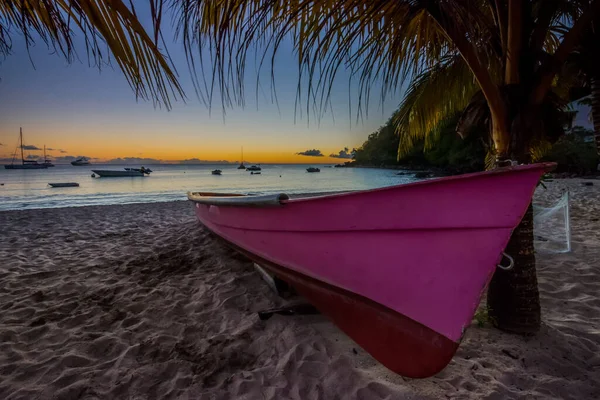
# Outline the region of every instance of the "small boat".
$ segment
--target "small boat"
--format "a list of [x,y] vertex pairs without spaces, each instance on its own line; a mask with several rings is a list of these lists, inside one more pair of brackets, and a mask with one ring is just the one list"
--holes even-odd
[[79,183],[73,182],[66,182],[62,183],[47,183],[52,187],[58,188],[63,187],[79,187]]
[[260,171],[256,172],[253,171],[252,170],[251,175],[257,175],[262,173]]
[[19,142],[19,146],[21,154],[21,164],[15,163],[16,153],[17,155],[17,150],[15,150],[11,164],[4,165],[5,169],[47,169],[49,165],[45,164],[41,164],[37,161],[25,159],[24,154],[24,150],[22,128],[20,128]]
[[306,169],[307,172],[312,173],[320,172],[320,168],[310,167]]
[[259,166],[254,165],[245,169],[247,170],[245,171],[261,171],[261,167]]
[[214,175],[220,175],[222,174],[222,170],[218,169],[211,171],[211,174]]
[[132,171],[143,172],[147,174],[149,174],[152,172],[153,172],[150,168],[146,168],[142,167],[140,168],[123,168],[127,171]]
[[146,169],[143,167],[139,169],[133,168],[125,168],[122,170],[92,170],[93,173],[99,177],[136,177],[140,176],[142,177],[148,175],[152,172],[150,169]]
[[370,190],[321,195],[291,197],[285,194],[248,196],[236,194],[188,193],[188,199],[195,204],[195,212],[200,222],[238,251],[248,256],[274,276],[288,283],[359,345],[390,370],[407,377],[422,378],[436,374],[450,362],[471,322],[485,288],[501,261],[512,232],[525,214],[541,175],[555,164],[534,164],[502,168],[491,171],[428,180]]
[[81,157],[71,162],[71,165],[76,166],[80,166],[89,165],[90,163],[88,159],[84,157]]

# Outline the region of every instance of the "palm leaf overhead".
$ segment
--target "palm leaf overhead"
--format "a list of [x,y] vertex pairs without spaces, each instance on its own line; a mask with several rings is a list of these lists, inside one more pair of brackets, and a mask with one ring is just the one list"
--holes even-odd
[[435,141],[443,122],[448,118],[465,109],[479,88],[471,71],[460,56],[455,55],[446,59],[441,63],[426,70],[412,80],[396,115],[395,121],[400,139],[398,153],[398,157],[402,158],[413,146],[416,140],[424,139],[424,149],[428,150]]
[[473,74],[475,80],[491,110],[491,135],[502,156],[509,157],[511,141],[508,137],[510,116],[500,86],[527,82],[530,101],[540,105],[549,91],[559,67],[573,47],[582,31],[600,9],[600,0],[553,1],[487,0],[475,1],[453,0],[407,0],[385,1],[340,0],[182,0],[172,2],[177,18],[178,34],[182,37],[191,64],[206,68],[201,75],[205,80],[195,86],[207,104],[212,104],[215,95],[220,95],[224,107],[244,104],[244,74],[248,57],[259,52],[259,65],[269,64],[274,68],[276,54],[286,39],[291,38],[298,62],[298,104],[305,103],[307,111],[321,112],[328,109],[332,86],[340,68],[348,69],[359,86],[357,112],[367,108],[373,87],[381,87],[382,96],[401,87],[405,81],[419,76],[451,55],[459,54]]
[[[359,83],[359,110],[367,104],[375,81],[382,86],[382,97],[391,90],[397,89],[407,78],[431,67],[453,47],[440,23],[459,26],[472,37],[488,37],[489,33],[485,23],[474,24],[466,17],[472,13],[470,2],[458,1],[435,2],[422,0],[374,1],[352,0],[322,1],[306,0],[210,0],[206,1],[184,0],[173,3],[177,19],[178,33],[183,39],[189,58],[193,63],[207,67],[201,75],[209,80],[197,85],[202,98],[211,104],[216,94],[220,94],[224,106],[244,105],[243,87],[245,67],[251,50],[256,50],[274,69],[274,57],[284,40],[291,38],[298,62],[299,77],[298,96],[307,106],[322,110],[328,107],[332,85],[340,68],[346,68]],[[488,21],[483,13],[480,20]]]
[[168,59],[158,48],[162,10],[162,0],[150,0],[154,28],[153,37],[146,31],[136,16],[136,11],[132,3],[127,4],[120,0],[22,0],[20,1],[0,1],[0,55],[5,56],[10,55],[12,48],[12,35],[17,34],[23,35],[28,49],[36,40],[41,40],[72,62],[75,57],[75,30],[82,31],[88,56],[99,67],[108,63],[110,54],[114,58],[137,97],[152,100],[169,108],[172,100],[184,95]]

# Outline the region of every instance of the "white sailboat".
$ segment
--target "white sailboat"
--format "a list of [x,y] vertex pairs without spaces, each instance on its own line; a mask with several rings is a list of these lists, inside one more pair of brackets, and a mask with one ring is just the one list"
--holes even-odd
[[5,169],[47,169],[49,165],[45,163],[41,164],[34,160],[27,160],[24,158],[23,145],[23,139],[22,128],[20,128],[20,134],[19,147],[21,151],[21,164],[15,162],[17,151],[15,150],[11,164],[4,165]]
[[51,162],[51,160],[47,158],[46,153],[46,145],[44,145],[44,165],[46,165],[48,167],[52,167],[56,166]]
[[246,168],[243,161],[243,146],[241,149],[241,162],[237,169],[246,169]]

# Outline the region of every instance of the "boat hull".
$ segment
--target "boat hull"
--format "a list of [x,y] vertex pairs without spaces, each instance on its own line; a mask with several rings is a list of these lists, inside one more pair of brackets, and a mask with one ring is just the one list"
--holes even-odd
[[92,172],[101,177],[141,177],[145,176],[145,174],[139,171],[131,170],[117,171],[111,170],[92,170]]
[[473,316],[485,287],[491,278],[514,229],[526,211],[540,176],[548,165],[532,165],[491,172],[451,177],[380,189],[312,198],[282,199],[279,207],[251,207],[238,197],[207,204],[191,193],[198,219],[212,231],[292,285],[362,347],[392,371],[408,377],[428,377],[441,370],[449,362]]
[[35,169],[47,169],[48,167],[47,165],[43,165],[27,164],[20,165],[14,164],[16,165],[4,165],[5,169],[28,169],[26,170]]
[[54,188],[71,187],[79,187],[79,184],[74,182],[67,182],[63,183],[48,183],[48,185]]

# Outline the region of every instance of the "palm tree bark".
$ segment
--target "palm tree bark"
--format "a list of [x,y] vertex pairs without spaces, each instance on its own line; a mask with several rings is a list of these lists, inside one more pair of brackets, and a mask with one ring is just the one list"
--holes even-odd
[[[508,270],[497,268],[488,287],[487,300],[488,315],[493,325],[499,329],[512,333],[523,334],[531,334],[539,331],[541,320],[541,311],[537,278],[533,230],[533,208],[530,204],[521,222],[514,230],[505,251],[509,255],[514,259],[514,265],[512,269]],[[510,153],[518,162],[527,163],[531,161],[530,157],[526,154],[514,154],[515,149],[511,149]],[[507,155],[498,154],[497,165],[502,167]]]
[[537,332],[540,327],[541,315],[533,238],[533,210],[531,203],[520,225],[514,231],[505,252],[514,258],[514,267],[510,270],[497,269],[488,288],[487,300],[488,314],[493,325],[502,330],[513,333],[522,334],[529,334]]

